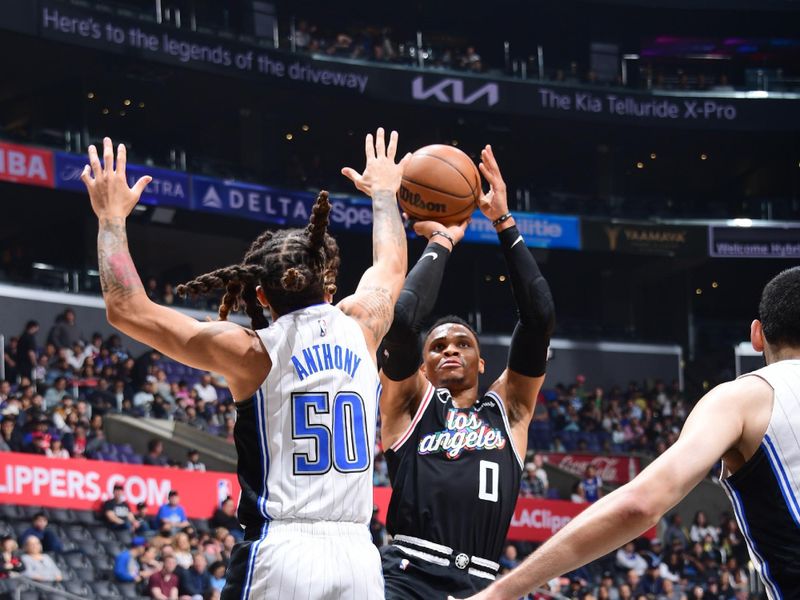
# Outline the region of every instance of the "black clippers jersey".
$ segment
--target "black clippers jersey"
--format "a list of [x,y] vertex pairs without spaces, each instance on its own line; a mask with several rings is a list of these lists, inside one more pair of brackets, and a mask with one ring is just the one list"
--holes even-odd
[[514,448],[503,401],[495,392],[489,392],[469,408],[455,408],[449,390],[429,385],[422,402],[407,431],[385,454],[393,491],[387,517],[387,528],[390,534],[412,536],[450,547],[455,551],[496,561],[500,556],[519,493],[522,464]]

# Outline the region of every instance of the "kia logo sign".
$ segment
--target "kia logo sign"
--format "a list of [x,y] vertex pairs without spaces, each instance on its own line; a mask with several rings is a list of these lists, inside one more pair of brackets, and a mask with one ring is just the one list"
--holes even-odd
[[423,76],[418,76],[412,80],[412,95],[415,100],[426,100],[432,97],[443,103],[450,103],[462,105],[471,105],[482,99],[486,100],[489,107],[493,106],[499,102],[499,86],[495,83],[488,83],[465,95],[465,86],[463,80],[456,78],[446,78],[426,88]]

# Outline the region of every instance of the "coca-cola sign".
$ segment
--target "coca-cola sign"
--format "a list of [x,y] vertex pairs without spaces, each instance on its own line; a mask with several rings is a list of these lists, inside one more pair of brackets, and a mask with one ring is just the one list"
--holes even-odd
[[604,482],[614,484],[623,484],[633,479],[640,470],[640,462],[637,457],[625,456],[554,453],[543,453],[542,455],[545,461],[554,466],[579,476],[583,476],[588,465],[596,466],[597,472]]

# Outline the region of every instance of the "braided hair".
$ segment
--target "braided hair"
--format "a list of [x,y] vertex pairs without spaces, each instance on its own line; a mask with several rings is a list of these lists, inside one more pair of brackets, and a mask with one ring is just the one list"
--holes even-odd
[[259,285],[263,288],[271,307],[280,315],[314,304],[323,302],[326,293],[335,295],[337,274],[340,262],[338,245],[333,237],[327,233],[328,219],[331,208],[327,191],[321,191],[313,206],[308,226],[303,229],[290,229],[264,232],[253,241],[240,263],[209,272],[177,287],[176,291],[180,296],[205,294],[218,289],[225,289],[218,311],[219,320],[227,320],[228,315],[242,307],[250,318],[253,330],[267,327],[268,323],[257,297],[256,289]]

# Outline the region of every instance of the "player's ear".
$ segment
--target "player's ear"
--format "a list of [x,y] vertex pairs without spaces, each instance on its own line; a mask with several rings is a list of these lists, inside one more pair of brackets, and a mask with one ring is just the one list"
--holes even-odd
[[265,308],[269,307],[269,302],[264,292],[263,288],[260,285],[256,287],[256,292],[257,298],[260,304]]
[[764,337],[762,323],[756,318],[751,324],[750,338],[753,349],[757,352],[764,352],[766,341]]
[[479,358],[478,366],[479,374],[483,374],[485,370],[485,362],[483,358]]

